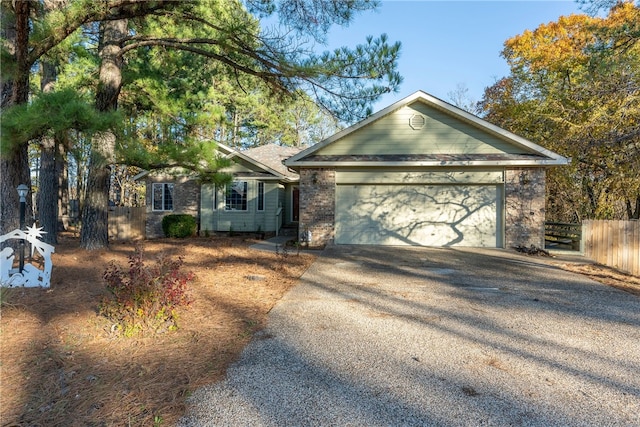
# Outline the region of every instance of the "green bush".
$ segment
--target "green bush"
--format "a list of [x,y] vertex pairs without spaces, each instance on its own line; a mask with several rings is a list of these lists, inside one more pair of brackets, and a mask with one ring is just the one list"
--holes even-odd
[[177,308],[191,303],[188,293],[188,284],[194,277],[193,273],[180,271],[184,261],[180,258],[175,260],[163,255],[159,256],[155,264],[150,266],[146,265],[143,258],[143,250],[141,246],[137,246],[134,254],[129,257],[129,269],[123,268],[113,261],[103,274],[110,295],[104,298],[99,307],[100,314],[110,319],[121,333],[126,336],[132,336],[145,331],[159,332],[176,329],[178,318]]
[[183,238],[193,236],[196,232],[197,226],[195,218],[193,216],[186,214],[172,214],[163,217],[162,224],[162,228],[165,236],[168,237]]

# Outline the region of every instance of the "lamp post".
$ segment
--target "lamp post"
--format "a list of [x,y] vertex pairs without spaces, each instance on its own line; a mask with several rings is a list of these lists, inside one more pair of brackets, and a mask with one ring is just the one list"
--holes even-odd
[[[17,190],[20,200],[20,230],[24,230],[25,216],[26,196],[27,196],[29,189],[26,184],[21,184],[17,186]],[[21,239],[20,244],[19,272],[22,273],[24,266],[24,239]]]

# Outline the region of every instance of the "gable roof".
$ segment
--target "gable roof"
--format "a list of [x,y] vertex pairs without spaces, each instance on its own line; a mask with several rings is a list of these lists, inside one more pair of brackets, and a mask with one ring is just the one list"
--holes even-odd
[[[236,160],[237,163],[243,163],[247,168],[243,171],[239,171],[231,172],[234,176],[281,180],[289,182],[294,182],[299,179],[299,175],[285,166],[282,162],[286,159],[299,152],[302,148],[277,146],[276,144],[268,144],[243,151],[239,151],[221,143],[217,143],[216,149],[221,156],[231,160]],[[151,171],[145,170],[131,178],[136,181],[152,173]],[[186,170],[186,174],[190,173]]]
[[[568,164],[569,160],[564,157],[528,140],[510,132],[422,91],[418,91],[413,94],[387,107],[346,129],[293,156],[285,161],[285,165],[296,168],[307,166],[327,166],[331,165],[348,166],[489,166],[503,165],[526,166],[547,166]],[[407,153],[381,153],[370,154],[362,152],[356,153],[332,153],[328,155],[321,151],[330,152],[331,146],[384,119],[403,108],[420,103],[431,109],[447,116],[459,123],[476,130],[514,148],[513,153],[421,153],[417,152]]]

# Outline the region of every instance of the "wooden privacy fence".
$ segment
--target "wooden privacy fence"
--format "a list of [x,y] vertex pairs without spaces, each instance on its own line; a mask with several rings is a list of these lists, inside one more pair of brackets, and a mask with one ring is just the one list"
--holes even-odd
[[115,240],[126,240],[145,239],[145,233],[146,207],[110,207],[108,214],[108,226],[109,238]]
[[582,234],[584,245],[584,252],[585,256],[597,262],[640,277],[640,220],[584,220]]

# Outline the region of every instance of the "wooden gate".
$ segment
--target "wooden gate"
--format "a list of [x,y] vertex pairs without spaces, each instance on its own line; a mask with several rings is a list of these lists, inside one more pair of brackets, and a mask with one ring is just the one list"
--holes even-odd
[[108,224],[109,238],[112,240],[136,240],[145,238],[146,207],[110,207],[108,214]]

